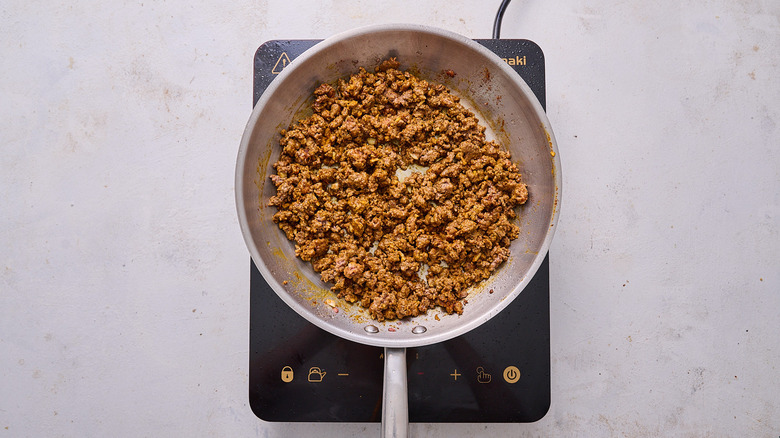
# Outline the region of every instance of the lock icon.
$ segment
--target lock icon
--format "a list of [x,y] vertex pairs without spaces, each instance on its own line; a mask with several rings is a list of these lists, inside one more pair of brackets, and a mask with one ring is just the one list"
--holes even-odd
[[292,381],[294,377],[293,369],[289,366],[286,366],[282,368],[281,375],[281,380],[286,383],[288,383]]

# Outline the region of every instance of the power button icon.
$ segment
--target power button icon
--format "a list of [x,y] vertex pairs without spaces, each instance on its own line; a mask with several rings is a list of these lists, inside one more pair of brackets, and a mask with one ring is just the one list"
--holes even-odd
[[519,379],[521,374],[518,368],[514,366],[509,366],[504,369],[503,376],[506,382],[511,383],[516,383]]

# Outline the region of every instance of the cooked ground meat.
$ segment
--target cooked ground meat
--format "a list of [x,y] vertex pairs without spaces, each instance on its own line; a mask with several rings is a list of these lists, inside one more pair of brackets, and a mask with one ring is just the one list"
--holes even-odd
[[528,191],[509,153],[493,141],[486,141],[485,129],[445,86],[423,80],[401,69],[395,59],[384,60],[372,73],[361,68],[357,74],[331,84],[323,83],[314,92],[313,113],[280,133],[282,151],[271,179],[278,190],[268,203],[279,209],[272,218],[296,245],[296,255],[310,264],[343,300],[365,307],[373,318],[380,321],[419,315],[439,305],[448,313],[461,313],[468,288],[487,278],[508,257],[510,241],[519,235],[514,208],[527,201]]

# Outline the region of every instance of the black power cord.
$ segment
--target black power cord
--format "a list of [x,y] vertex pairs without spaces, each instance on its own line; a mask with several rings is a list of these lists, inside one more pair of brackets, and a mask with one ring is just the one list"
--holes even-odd
[[493,28],[492,39],[499,39],[500,35],[501,25],[504,13],[507,7],[511,0],[502,0],[498,10],[494,21]]

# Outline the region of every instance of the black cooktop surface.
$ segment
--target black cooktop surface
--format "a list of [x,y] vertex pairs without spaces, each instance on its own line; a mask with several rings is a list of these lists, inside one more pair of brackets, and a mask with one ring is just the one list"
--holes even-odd
[[[472,422],[509,423],[532,422],[542,418],[550,407],[550,358],[549,265],[546,257],[536,275],[519,296],[497,316],[476,329],[446,342],[407,350],[409,405],[409,421],[414,422]],[[383,349],[359,344],[339,338],[311,324],[289,308],[273,291],[252,262],[250,285],[250,342],[249,401],[253,412],[264,421],[292,422],[381,422],[383,372]],[[500,56],[526,81],[544,107],[545,103],[544,55],[536,44],[527,40],[487,40],[475,40]],[[258,101],[264,90],[284,67],[320,40],[273,40],[265,43],[257,50],[254,60],[254,104]]]

